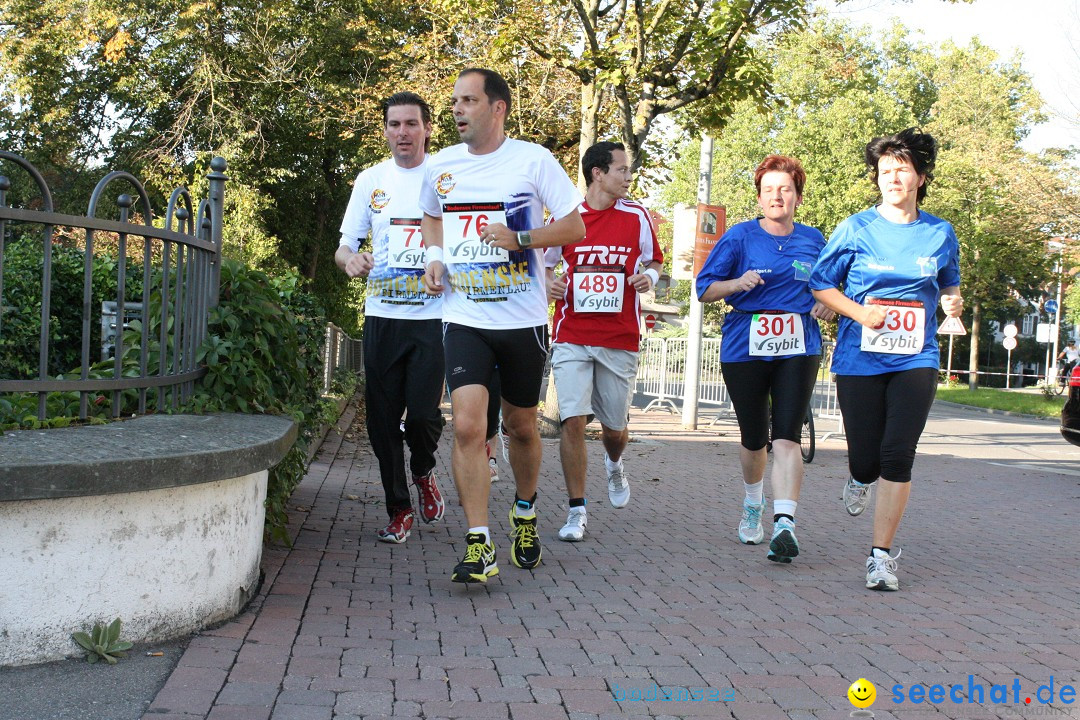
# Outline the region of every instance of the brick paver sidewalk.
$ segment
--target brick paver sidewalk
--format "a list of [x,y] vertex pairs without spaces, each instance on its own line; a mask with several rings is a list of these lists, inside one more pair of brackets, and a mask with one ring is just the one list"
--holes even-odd
[[[544,564],[530,573],[510,564],[506,513],[514,494],[507,467],[493,490],[491,526],[498,546],[501,573],[484,587],[450,583],[450,571],[463,553],[464,522],[447,469],[452,426],[444,435],[438,469],[449,508],[444,522],[417,528],[404,546],[377,543],[374,532],[386,521],[376,462],[350,410],[327,439],[290,506],[295,547],[266,549],[263,592],[243,616],[195,638],[145,717],[274,720],[348,718],[498,718],[506,720],[590,719],[620,717],[846,718],[853,709],[845,691],[860,676],[877,685],[877,718],[1080,716],[1080,700],[1069,706],[1057,698],[1063,685],[1080,686],[1080,611],[1078,605],[1077,479],[1059,475],[1018,476],[1016,470],[948,457],[919,456],[913,497],[899,537],[901,592],[876,594],[862,587],[873,513],[850,519],[838,501],[847,465],[841,441],[822,442],[808,471],[797,518],[803,555],[786,567],[766,561],[767,545],[743,546],[735,539],[742,493],[734,424],[684,433],[676,416],[635,411],[626,463],[633,493],[628,507],[616,511],[607,504],[600,443],[590,441],[589,536],[577,545],[556,540],[565,505],[556,441],[546,441],[538,507]],[[906,693],[914,683],[945,686],[944,702],[914,704]],[[947,694],[952,684],[984,686],[984,704],[952,703]],[[1054,678],[1055,705],[1041,706],[1035,693]],[[993,684],[1008,685],[1006,703],[993,704]],[[899,683],[905,702],[892,702]]]

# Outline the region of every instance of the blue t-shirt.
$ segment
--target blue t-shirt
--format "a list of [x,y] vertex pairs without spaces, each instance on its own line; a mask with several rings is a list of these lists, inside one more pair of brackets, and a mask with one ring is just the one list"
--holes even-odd
[[[817,321],[809,313],[815,301],[809,288],[809,281],[814,264],[825,243],[822,233],[815,228],[795,223],[793,232],[787,236],[773,236],[761,228],[758,220],[750,220],[732,226],[714,247],[696,280],[696,289],[699,297],[715,282],[738,278],[750,269],[756,271],[765,283],[749,291],[732,293],[725,301],[734,308],[726,315],[722,329],[721,362],[780,359],[800,355],[819,355],[821,351],[821,337]],[[751,356],[751,344],[761,332],[763,323],[776,322],[776,318],[765,313],[795,313],[801,316],[805,350],[784,354]]]
[[836,229],[817,262],[810,283],[811,290],[842,288],[845,296],[863,305],[869,297],[897,309],[886,318],[891,329],[908,330],[907,338],[917,338],[918,316],[909,312],[914,309],[922,316],[923,330],[921,346],[915,345],[899,352],[885,352],[886,345],[876,344],[876,335],[863,330],[859,323],[844,316],[840,317],[832,370],[836,374],[867,376],[923,367],[939,368],[940,361],[936,335],[938,325],[937,310],[941,288],[960,286],[959,244],[952,225],[921,210],[913,223],[899,224],[886,220],[875,207],[847,218]]

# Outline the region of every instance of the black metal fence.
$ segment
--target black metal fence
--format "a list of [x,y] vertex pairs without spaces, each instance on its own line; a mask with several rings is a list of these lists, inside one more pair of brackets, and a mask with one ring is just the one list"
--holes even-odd
[[[196,352],[206,336],[208,311],[218,303],[226,162],[218,156],[211,161],[208,196],[195,207],[186,187],[173,190],[161,227],[155,227],[149,196],[139,179],[126,172],[110,172],[94,188],[85,217],[54,213],[52,194],[41,173],[21,156],[0,150],[0,161],[15,165],[30,176],[37,188],[38,198],[23,205],[40,205],[41,209],[8,206],[9,177],[0,174],[0,343],[4,340],[5,321],[36,312],[40,325],[36,377],[13,378],[0,367],[0,392],[37,394],[36,417],[45,420],[49,398],[78,395],[78,418],[87,419],[90,403],[111,402],[111,416],[118,417],[123,406],[122,393],[135,394],[135,412],[146,413],[149,402],[158,412],[179,405],[192,394],[194,382],[207,371],[197,363]],[[80,237],[83,257],[80,367],[60,372],[50,364],[50,353],[57,336],[52,301],[54,294],[53,251],[61,229],[65,238]],[[35,242],[40,237],[40,290],[31,307],[20,306],[20,299],[5,297],[5,249],[16,236],[22,242]],[[95,249],[104,237],[115,247],[115,298],[108,298],[114,324],[111,335],[108,316],[103,320],[101,307],[93,307]],[[118,180],[130,190],[116,197],[119,219],[97,218],[98,206],[106,190]],[[91,338],[103,324],[111,344],[111,359],[102,361],[100,347],[92,347]],[[136,278],[141,269],[141,289],[132,294],[127,287],[130,264]],[[125,347],[125,326],[138,333],[138,343]]]
[[351,337],[333,323],[328,323],[325,332],[325,338],[321,351],[324,369],[323,376],[323,393],[329,392],[334,374],[338,369],[344,369],[360,375],[364,373],[362,341]]

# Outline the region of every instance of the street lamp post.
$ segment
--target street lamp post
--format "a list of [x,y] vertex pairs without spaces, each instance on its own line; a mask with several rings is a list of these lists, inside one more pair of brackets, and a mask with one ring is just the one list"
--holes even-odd
[[1053,336],[1052,340],[1053,346],[1052,356],[1054,364],[1053,377],[1051,381],[1049,363],[1047,368],[1048,384],[1058,382],[1056,361],[1059,353],[1060,319],[1061,315],[1062,293],[1063,257],[1065,244],[1057,241],[1049,241],[1048,246],[1059,251],[1059,257],[1055,267],[1057,278],[1056,300],[1053,324],[1051,328]]

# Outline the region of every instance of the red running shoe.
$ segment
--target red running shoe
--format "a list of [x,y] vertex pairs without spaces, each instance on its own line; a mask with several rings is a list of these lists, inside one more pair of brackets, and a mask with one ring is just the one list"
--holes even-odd
[[401,544],[409,537],[414,520],[414,512],[412,508],[406,508],[397,511],[386,527],[378,531],[378,539],[383,542],[394,543]]
[[414,476],[413,481],[418,491],[419,509],[420,518],[426,523],[436,522],[444,517],[445,505],[437,484],[434,470],[422,476]]

